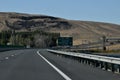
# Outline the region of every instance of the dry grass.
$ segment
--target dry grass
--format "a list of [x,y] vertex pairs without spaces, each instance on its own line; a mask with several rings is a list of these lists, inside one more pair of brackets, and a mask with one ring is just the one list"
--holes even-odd
[[[32,28],[35,28],[32,30],[36,29],[40,29],[39,28],[46,31],[52,32],[56,32],[61,33],[61,36],[69,36],[73,37],[74,41],[74,45],[77,45],[82,44],[83,41],[86,40],[89,42],[92,42],[99,41],[102,36],[104,35],[108,37],[112,37],[119,36],[120,38],[120,25],[113,24],[107,23],[98,22],[84,21],[79,21],[67,20],[59,18],[56,19],[58,20],[52,20],[48,18],[49,19],[34,18],[36,19],[32,19],[32,21],[36,22],[40,21],[41,22],[45,21],[47,25],[46,25],[44,26],[34,26],[33,24]],[[12,23],[14,23],[16,21],[26,21],[21,19],[15,18],[10,18],[10,16],[16,17],[23,16],[28,16],[26,17],[33,16],[42,16],[40,15],[32,15],[28,14],[14,13],[0,13],[0,31],[4,30],[8,30],[10,28],[6,25],[5,20],[7,20]],[[58,27],[59,26],[53,26],[55,27],[51,26],[57,22],[59,23],[60,21],[64,21],[69,22],[67,23],[71,25],[71,26],[64,24],[62,24],[62,25]],[[23,29],[22,27],[19,31],[26,31],[27,29],[25,30],[25,29],[22,24]],[[51,25],[49,28],[48,24],[49,25]],[[50,29],[46,29],[46,27],[48,28]],[[66,27],[67,25],[67,29]],[[50,23],[51,22],[53,23]]]
[[116,45],[107,46],[107,50],[120,50],[120,44],[116,44]]

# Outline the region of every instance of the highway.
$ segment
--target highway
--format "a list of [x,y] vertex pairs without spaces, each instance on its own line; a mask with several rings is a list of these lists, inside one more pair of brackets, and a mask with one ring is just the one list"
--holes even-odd
[[44,49],[25,49],[23,50],[14,50],[2,52],[0,52],[0,80],[120,80],[120,74],[116,74],[111,72],[105,71],[95,67],[84,64],[82,64],[75,60],[59,56],[57,56],[53,54],[48,52]]

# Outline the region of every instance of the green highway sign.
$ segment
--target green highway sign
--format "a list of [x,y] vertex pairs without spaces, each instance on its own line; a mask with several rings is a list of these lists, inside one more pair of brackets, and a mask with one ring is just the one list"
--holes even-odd
[[73,44],[73,37],[59,37],[58,40],[58,46],[72,46]]

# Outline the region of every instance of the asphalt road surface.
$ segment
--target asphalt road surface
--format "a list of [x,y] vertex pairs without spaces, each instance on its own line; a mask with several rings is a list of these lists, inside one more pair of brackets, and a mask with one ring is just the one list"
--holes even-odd
[[98,68],[94,68],[94,67],[79,63],[80,62],[71,59],[59,56],[57,56],[53,54],[48,52],[44,49],[26,49],[22,50],[15,50],[3,52],[0,52],[0,80],[120,80],[120,74],[116,74],[111,72],[105,71],[102,70]]

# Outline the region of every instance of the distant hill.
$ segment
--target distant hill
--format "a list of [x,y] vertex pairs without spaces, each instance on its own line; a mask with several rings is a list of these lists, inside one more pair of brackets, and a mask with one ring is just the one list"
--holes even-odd
[[91,42],[100,40],[100,38],[104,35],[108,36],[109,37],[120,37],[120,25],[108,23],[97,22],[87,21],[81,21],[69,20],[61,18],[49,16],[43,15],[26,14],[22,13],[2,12],[0,12],[0,31],[15,29],[15,30],[20,32],[21,31],[28,31],[41,30],[49,32],[56,32],[61,33],[61,36],[72,36],[74,39],[74,45],[77,45],[82,43],[86,41],[90,41]]

